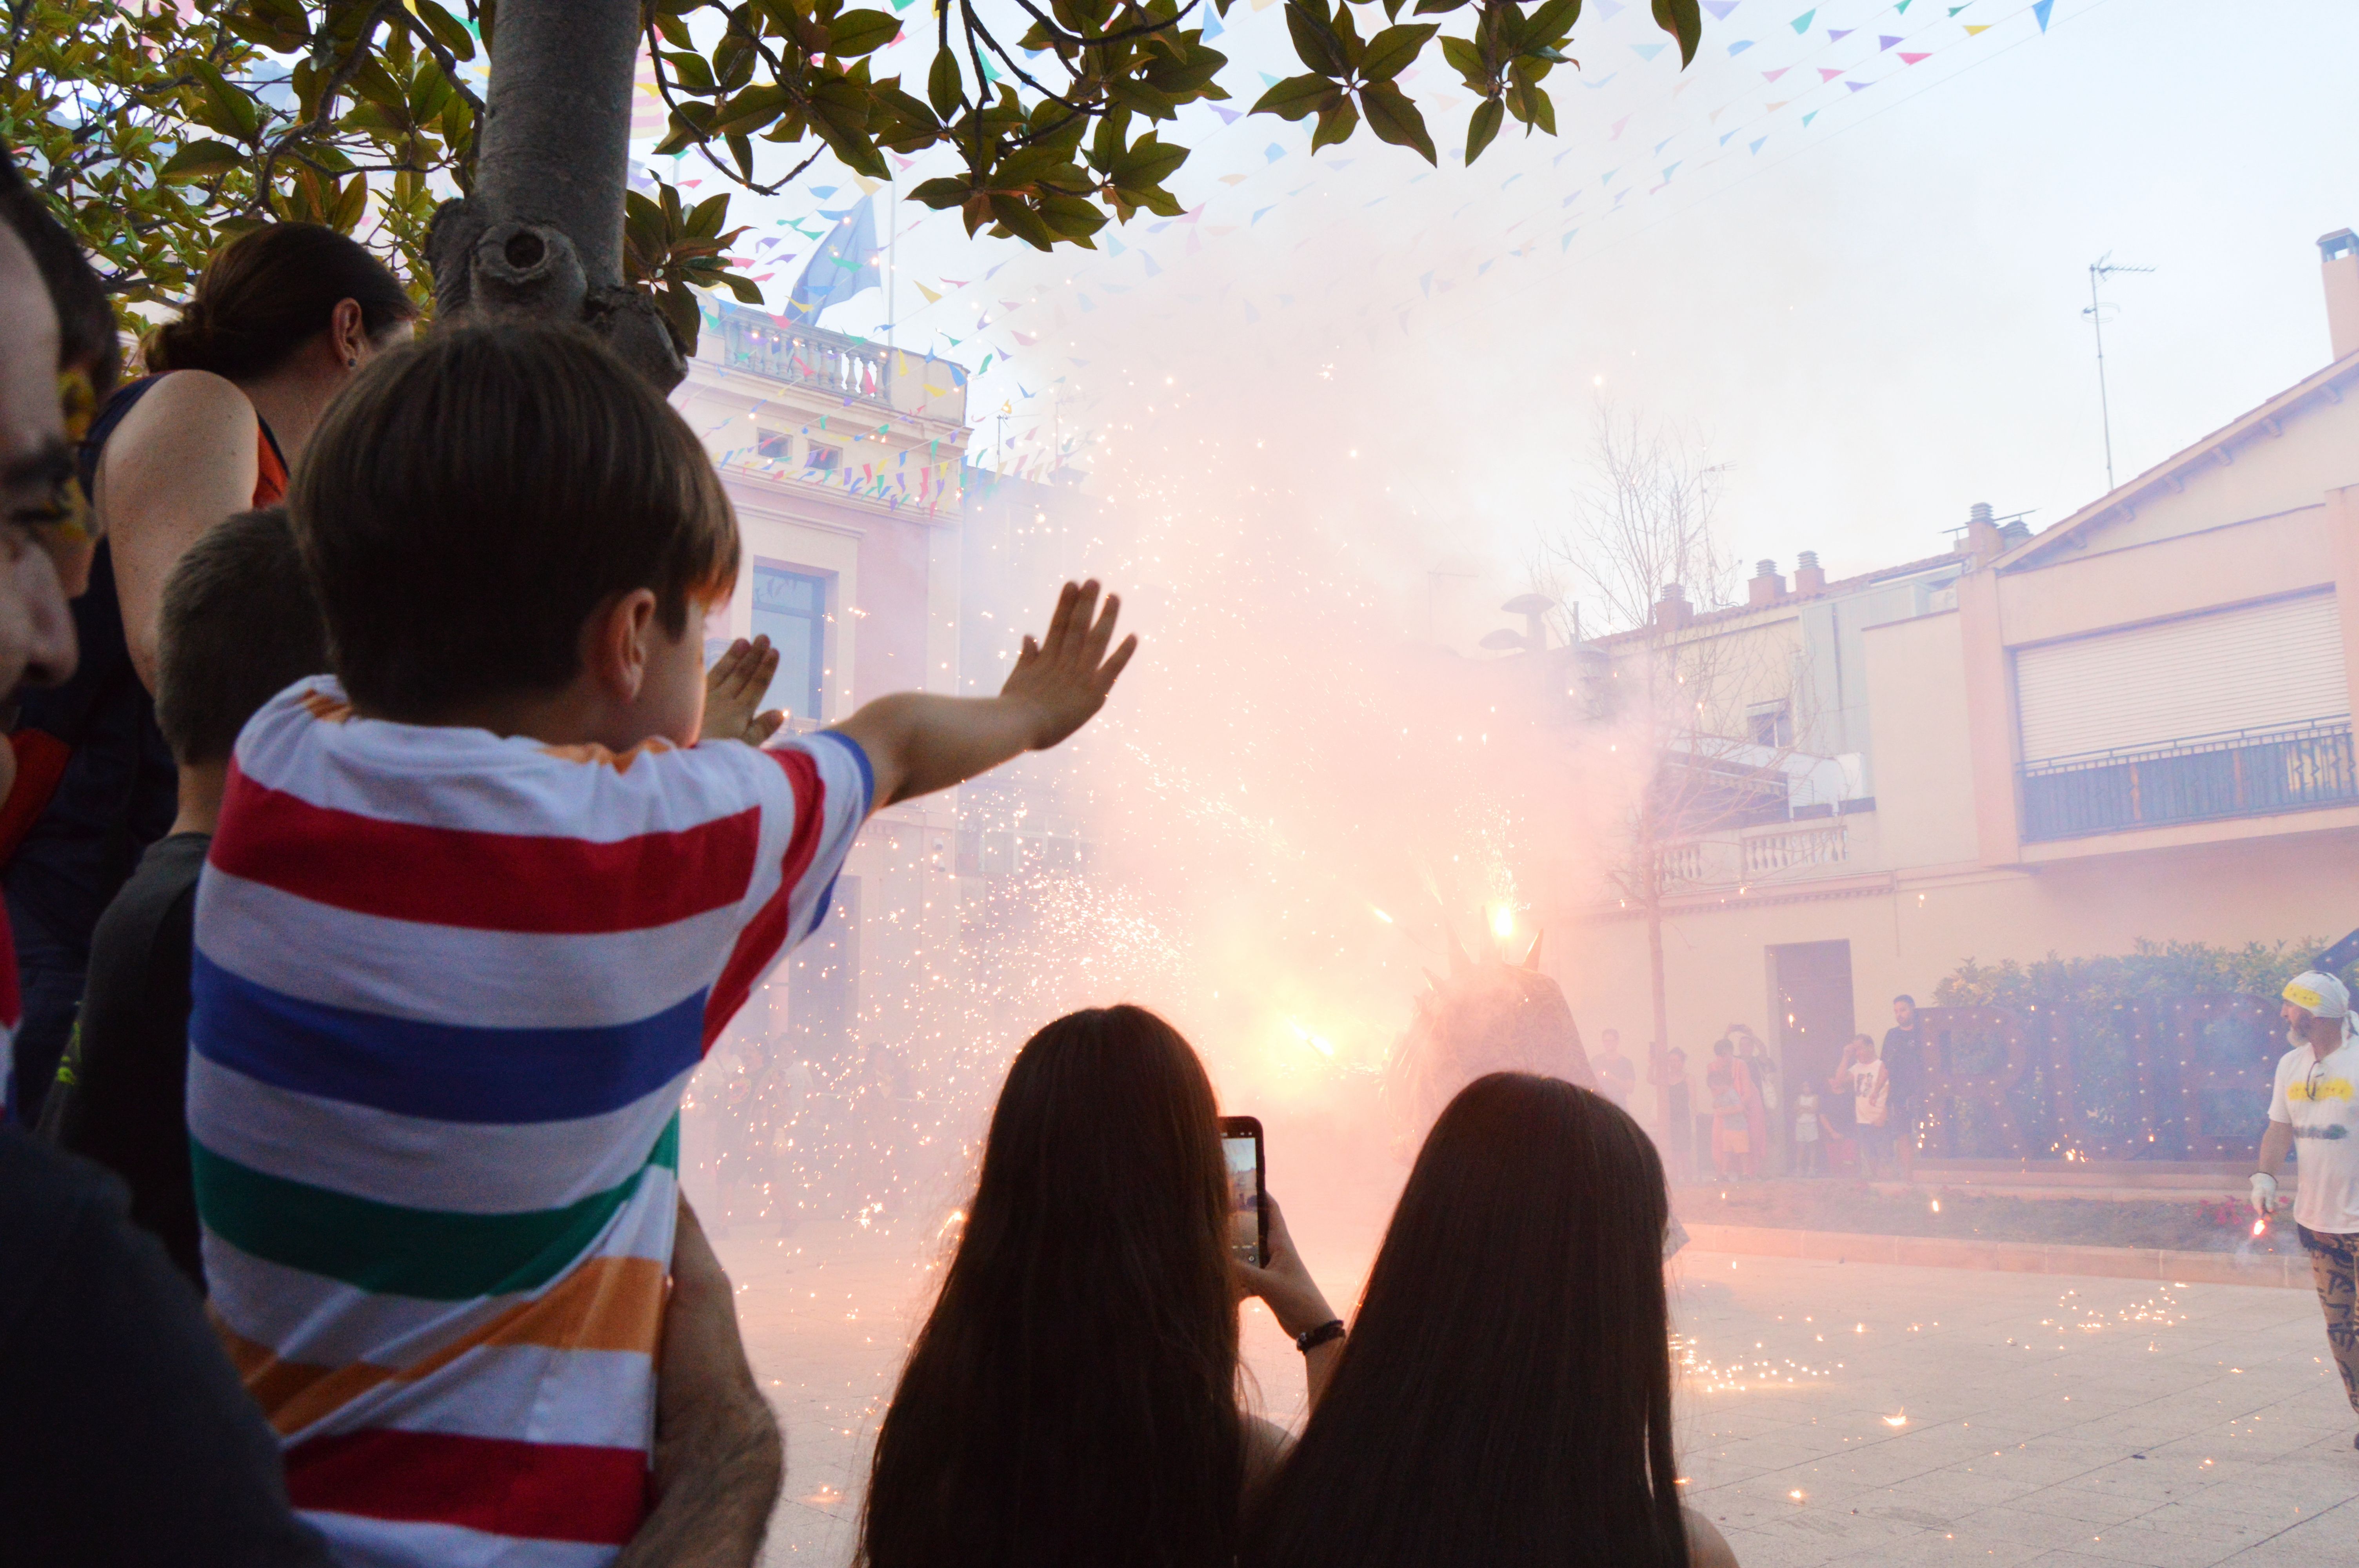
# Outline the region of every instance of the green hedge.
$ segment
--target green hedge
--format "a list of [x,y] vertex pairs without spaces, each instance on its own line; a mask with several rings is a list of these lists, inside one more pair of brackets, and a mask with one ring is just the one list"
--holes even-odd
[[[2026,965],[2011,958],[1991,966],[1968,958],[1935,986],[1933,1001],[1944,1006],[1999,1006],[2021,1010],[2033,1003],[2069,1007],[2094,1015],[2122,1004],[2205,993],[2229,992],[2276,999],[2288,980],[2309,968],[2332,938],[2305,937],[2269,944],[2252,942],[2238,949],[2199,943],[2136,941],[2130,955],[2066,958],[2054,954]],[[2353,972],[2345,969],[2338,978],[2352,985]]]

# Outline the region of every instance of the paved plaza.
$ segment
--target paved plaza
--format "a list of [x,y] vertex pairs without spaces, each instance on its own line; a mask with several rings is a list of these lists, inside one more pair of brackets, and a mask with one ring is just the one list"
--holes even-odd
[[[2301,1565],[2359,1563],[2359,1454],[2351,1447],[2354,1423],[2327,1360],[2316,1302],[2307,1291],[2062,1278],[1688,1253],[1676,1265],[1675,1309],[1684,1357],[1680,1439],[1692,1503],[1722,1526],[1746,1568],[1844,1563]],[[930,1246],[912,1237],[810,1226],[789,1243],[742,1232],[723,1238],[756,1369],[787,1425],[790,1470],[766,1562],[843,1564],[851,1558],[860,1482],[877,1413],[931,1285]],[[1299,1417],[1300,1359],[1257,1306],[1247,1314],[1246,1349],[1266,1414],[1283,1422]],[[1296,1220],[1309,1258],[1340,1307],[1355,1289],[1375,1240],[1374,1227]]]

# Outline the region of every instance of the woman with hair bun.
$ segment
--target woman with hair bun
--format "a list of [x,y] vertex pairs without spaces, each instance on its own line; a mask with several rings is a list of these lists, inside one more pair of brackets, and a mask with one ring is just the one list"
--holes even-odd
[[231,241],[210,260],[179,318],[155,330],[144,346],[148,376],[122,387],[97,414],[79,453],[80,478],[99,536],[85,590],[73,603],[81,666],[66,686],[27,695],[10,734],[18,780],[0,813],[0,867],[21,970],[25,1018],[16,1045],[16,1108],[28,1125],[37,1116],[79,1004],[91,934],[101,912],[177,814],[176,770],[152,715],[156,634],[162,587],[183,550],[224,516],[277,502],[310,434],[337,392],[378,351],[408,336],[419,310],[397,276],[355,240],[318,224],[266,225]]

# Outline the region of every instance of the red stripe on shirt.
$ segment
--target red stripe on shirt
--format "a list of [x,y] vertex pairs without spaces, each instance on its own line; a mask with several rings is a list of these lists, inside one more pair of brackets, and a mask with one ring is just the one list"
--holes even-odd
[[451,1525],[510,1537],[623,1545],[633,1537],[647,1513],[647,1456],[638,1450],[390,1430],[370,1430],[314,1439],[294,1446],[285,1455],[288,1498],[297,1509],[399,1521]]
[[373,916],[464,928],[517,933],[584,935],[625,932],[658,926],[737,903],[750,883],[759,840],[759,810],[754,807],[689,828],[603,842],[567,837],[495,833],[390,821],[311,803],[251,780],[233,763],[208,863],[232,874],[325,905]]
[[823,829],[823,793],[814,758],[800,749],[765,750],[762,754],[776,762],[787,774],[794,795],[794,824],[785,855],[782,880],[777,891],[742,931],[726,965],[708,994],[702,1037],[707,1049],[746,1000],[755,980],[766,970],[788,939],[789,900],[815,857]]

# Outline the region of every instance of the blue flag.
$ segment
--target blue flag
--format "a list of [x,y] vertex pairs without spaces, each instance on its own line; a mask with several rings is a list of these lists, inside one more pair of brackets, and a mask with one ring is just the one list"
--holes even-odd
[[814,324],[822,310],[846,301],[865,289],[880,287],[873,195],[844,214],[828,233],[796,282],[788,303],[788,317],[799,324]]

